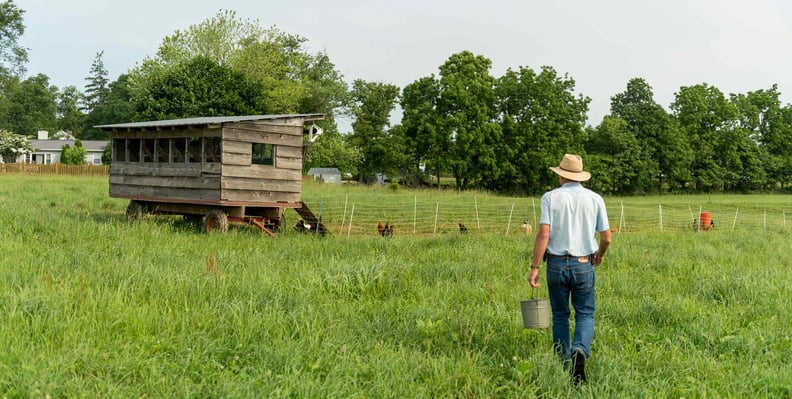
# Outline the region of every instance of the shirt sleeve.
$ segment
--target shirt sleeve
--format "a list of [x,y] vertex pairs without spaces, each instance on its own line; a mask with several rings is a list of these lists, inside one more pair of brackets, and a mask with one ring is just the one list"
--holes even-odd
[[545,224],[550,225],[550,192],[546,192],[541,198],[540,207],[540,215],[539,224]]
[[605,231],[610,229],[609,222],[607,214],[607,210],[604,201],[600,195],[598,201],[598,208],[596,224],[596,230],[599,232]]

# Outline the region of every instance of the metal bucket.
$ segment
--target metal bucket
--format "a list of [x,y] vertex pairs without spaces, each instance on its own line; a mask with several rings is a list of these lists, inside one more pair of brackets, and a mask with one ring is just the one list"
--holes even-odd
[[524,328],[547,328],[550,324],[550,308],[549,299],[541,299],[534,298],[521,301],[521,306]]

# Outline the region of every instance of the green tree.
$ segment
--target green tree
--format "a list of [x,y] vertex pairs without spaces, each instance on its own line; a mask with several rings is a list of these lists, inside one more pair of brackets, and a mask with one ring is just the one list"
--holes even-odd
[[503,131],[503,143],[498,152],[508,160],[503,167],[503,187],[526,192],[540,192],[557,184],[557,178],[548,170],[548,165],[556,164],[565,153],[583,153],[585,138],[584,128],[587,118],[589,98],[574,94],[575,81],[567,76],[559,76],[553,68],[544,66],[539,74],[527,67],[521,67],[516,70],[508,69],[497,83],[498,110],[500,114]]
[[403,135],[406,144],[405,153],[411,163],[410,168],[415,178],[422,178],[421,168],[437,177],[437,184],[440,184],[440,176],[448,171],[451,142],[451,135],[444,134],[440,124],[440,118],[437,107],[440,95],[440,83],[433,75],[419,79],[405,87],[402,94],[400,103],[403,113],[401,122]]
[[87,164],[86,155],[87,157],[87,151],[82,144],[81,140],[76,140],[73,147],[71,147],[66,143],[62,148],[60,163],[64,164],[77,165],[82,165]]
[[82,133],[79,137],[84,139],[95,140],[104,140],[109,139],[109,133],[95,128],[94,126],[109,124],[122,123],[136,121],[134,113],[134,100],[129,88],[129,74],[121,74],[116,81],[112,82],[108,85],[108,90],[103,102],[95,109],[85,116]]
[[343,173],[358,174],[358,166],[361,160],[361,156],[359,150],[352,145],[347,144],[345,139],[352,136],[343,136],[335,129],[327,129],[319,138],[318,140],[308,147],[305,165],[306,170],[315,167],[336,167]]
[[722,143],[725,137],[729,137],[728,132],[736,127],[737,110],[719,90],[706,84],[687,87],[682,87],[671,105],[675,117],[679,123],[680,128],[695,152],[691,165],[692,182],[696,190],[713,191],[723,190],[725,183],[724,178],[727,171],[727,165],[733,165],[734,160],[726,157],[731,152],[724,152],[726,143]]
[[34,149],[31,144],[29,138],[25,136],[16,134],[0,128],[0,157],[2,157],[2,161],[6,163],[16,163],[18,155],[32,153]]
[[649,180],[648,176],[641,173],[644,167],[642,152],[642,148],[637,138],[623,119],[606,116],[597,128],[589,128],[585,150],[588,155],[586,162],[593,176],[589,186],[596,191],[615,194],[633,194],[639,191],[641,187],[646,187],[652,183],[648,181],[642,181],[641,179]]
[[296,35],[287,34],[274,27],[267,29],[263,28],[257,20],[240,20],[233,11],[220,11],[216,16],[165,38],[160,47],[155,58],[145,60],[129,74],[133,98],[141,98],[171,69],[197,57],[206,57],[222,67],[230,68],[259,83],[269,113],[320,113],[329,114],[347,102],[347,89],[341,75],[325,54],[310,54],[305,47],[306,39]]
[[179,65],[153,80],[143,96],[137,99],[135,103],[136,118],[140,120],[156,120],[178,118],[207,116],[243,115],[266,113],[266,109],[260,83],[249,79],[240,73],[220,65],[205,57],[197,57]]
[[19,8],[15,5],[13,0],[0,2],[0,83],[8,76],[19,76],[25,72],[25,64],[28,60],[27,50],[19,44],[19,40],[25,31],[24,18],[23,18],[25,11]]
[[449,164],[456,181],[457,189],[467,189],[473,181],[481,178],[485,175],[489,178],[497,178],[495,145],[498,141],[501,133],[500,127],[495,121],[495,79],[490,75],[491,61],[483,56],[477,56],[467,51],[452,55],[439,69],[439,77],[440,95],[437,106],[440,119],[440,133],[449,136],[451,144],[449,160]]
[[56,117],[57,129],[72,132],[75,137],[80,136],[85,116],[80,110],[78,106],[82,98],[82,93],[74,86],[68,86],[56,93]]
[[387,129],[390,125],[390,115],[397,103],[400,88],[390,84],[354,80],[352,90],[353,104],[351,108],[351,113],[355,119],[352,125],[353,133],[349,141],[359,152],[361,159],[359,167],[359,174],[361,181],[370,181],[377,173],[381,172],[393,175],[398,169],[398,157],[402,150],[395,139],[390,135]]
[[637,137],[643,148],[643,158],[644,171],[653,183],[651,187],[639,187],[646,191],[654,190],[658,192],[684,189],[685,185],[692,179],[690,175],[690,166],[693,155],[689,142],[683,137],[674,119],[658,104],[654,101],[652,89],[645,80],[636,77],[628,82],[626,91],[615,95],[611,99],[611,115],[625,120],[629,128]]
[[739,111],[739,126],[746,131],[751,139],[758,144],[760,157],[764,159],[763,168],[767,177],[766,186],[771,189],[782,188],[788,185],[792,176],[792,127],[789,123],[792,116],[781,105],[777,85],[773,85],[770,90],[757,90],[746,94],[732,95],[731,100]]
[[85,94],[83,98],[84,107],[83,110],[90,114],[102,105],[108,93],[108,71],[106,70],[102,59],[103,51],[99,51],[96,55],[91,67],[88,77],[84,78],[89,82],[85,86]]
[[51,131],[57,127],[56,114],[56,104],[55,100],[57,88],[49,85],[49,79],[44,73],[29,77],[6,93],[8,99],[4,126],[12,131],[27,135],[35,135],[38,130],[43,129]]

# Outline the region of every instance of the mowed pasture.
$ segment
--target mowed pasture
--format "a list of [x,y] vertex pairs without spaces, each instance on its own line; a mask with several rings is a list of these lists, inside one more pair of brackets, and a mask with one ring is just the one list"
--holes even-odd
[[[560,362],[551,353],[550,329],[523,329],[518,301],[529,297],[527,260],[534,239],[519,232],[519,220],[531,218],[530,204],[539,198],[504,198],[478,192],[414,191],[305,184],[304,196],[316,213],[321,208],[332,234],[324,237],[287,231],[272,238],[251,227],[234,225],[227,234],[203,234],[199,226],[175,217],[149,217],[129,225],[123,216],[127,201],[109,198],[107,178],[0,175],[0,397],[177,397],[478,398],[651,397],[655,398],[792,397],[792,316],[792,241],[784,221],[788,197],[779,195],[606,198],[612,225],[618,225],[625,208],[622,227],[597,275],[598,314],[588,384],[573,388]],[[697,233],[689,226],[701,207],[721,210],[715,231]],[[432,228],[409,233],[416,204],[428,204]],[[374,223],[388,218],[398,226],[393,238],[378,237]],[[488,204],[498,204],[498,220],[480,224],[474,222]],[[640,229],[637,214],[658,215],[663,208],[664,228],[653,222]],[[466,221],[468,235],[453,229],[458,221]]]

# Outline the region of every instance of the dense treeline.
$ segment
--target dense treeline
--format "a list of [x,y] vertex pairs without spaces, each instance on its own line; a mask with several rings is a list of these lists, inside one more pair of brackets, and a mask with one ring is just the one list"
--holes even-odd
[[[537,193],[557,184],[547,167],[556,164],[565,152],[583,153],[586,166],[595,175],[588,186],[605,193],[628,194],[679,192],[742,192],[787,190],[792,174],[792,107],[781,104],[778,86],[728,96],[706,83],[680,88],[668,112],[654,100],[651,86],[641,78],[630,79],[624,91],[611,96],[610,113],[594,126],[587,122],[589,98],[575,93],[575,80],[546,66],[536,70],[520,65],[498,77],[490,75],[491,60],[465,51],[450,56],[437,72],[400,88],[391,84],[356,80],[348,85],[327,54],[307,52],[304,38],[237,18],[233,12],[222,11],[208,20],[164,38],[157,52],[111,82],[100,50],[91,64],[83,91],[74,86],[55,88],[44,73],[25,76],[26,51],[16,41],[24,33],[23,12],[11,0],[0,3],[0,129],[30,137],[39,129],[71,131],[79,139],[107,139],[94,125],[186,117],[255,114],[323,113],[325,134],[310,149],[306,166],[337,167],[367,183],[381,172],[408,184],[439,183],[440,176],[452,177],[458,189],[478,188],[507,193]],[[342,113],[353,117],[352,131],[341,134],[334,118]],[[400,124],[392,125],[390,116],[398,104],[403,112]]]

